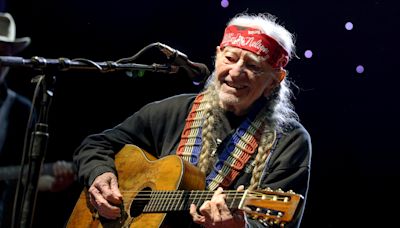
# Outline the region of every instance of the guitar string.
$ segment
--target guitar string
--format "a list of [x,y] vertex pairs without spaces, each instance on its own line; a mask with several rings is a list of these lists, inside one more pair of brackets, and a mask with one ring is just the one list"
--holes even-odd
[[[134,198],[138,199],[149,200],[151,196],[159,199],[177,199],[182,198],[182,195],[186,192],[166,191],[120,191],[125,194],[130,193],[139,193],[134,196],[123,196],[122,199],[130,199]],[[252,193],[248,193],[246,197],[252,199],[258,198],[280,200],[290,199],[290,196],[280,196],[272,194]],[[189,199],[211,199],[214,193],[205,191],[199,191],[197,192],[188,192],[187,194]],[[225,193],[226,197],[243,197],[243,193],[233,192]],[[159,197],[159,195],[163,195],[166,197]],[[139,198],[143,196],[145,198]],[[83,196],[84,198],[87,196]]]
[[[161,197],[158,196],[153,194],[143,195],[144,194],[139,194],[135,196],[124,196],[121,198],[126,199],[130,199],[134,198],[139,199],[149,199],[149,197],[154,197],[158,199],[178,199],[183,197],[180,194],[168,195]],[[289,198],[290,197],[285,196],[281,196],[275,197],[277,196],[247,196],[246,198],[254,199],[259,198],[282,200]],[[205,199],[211,199],[212,197],[212,195],[205,195],[200,196],[190,196],[185,198],[193,199],[191,198],[198,199],[196,198]],[[243,197],[243,195],[226,195],[227,198],[234,197]]]

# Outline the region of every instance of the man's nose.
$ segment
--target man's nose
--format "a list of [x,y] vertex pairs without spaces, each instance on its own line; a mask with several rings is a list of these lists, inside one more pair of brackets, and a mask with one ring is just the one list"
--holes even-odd
[[230,75],[233,76],[240,76],[243,72],[244,74],[244,66],[243,61],[239,60],[241,61],[239,61],[232,65],[232,67],[230,71],[229,72]]

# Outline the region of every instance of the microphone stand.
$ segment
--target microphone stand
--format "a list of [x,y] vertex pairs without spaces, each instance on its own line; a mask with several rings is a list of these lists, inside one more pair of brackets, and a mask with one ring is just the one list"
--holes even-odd
[[25,192],[23,193],[22,200],[20,223],[20,227],[31,227],[32,225],[34,211],[36,203],[38,182],[41,168],[45,157],[49,135],[48,128],[48,112],[53,94],[51,86],[54,84],[54,77],[49,77],[45,75],[40,75],[36,78],[37,80],[40,95],[39,106],[39,116],[31,136],[28,158],[29,165],[28,166],[28,174],[26,182],[24,185]]
[[[28,173],[27,178],[24,184],[24,191],[22,192],[21,205],[17,205],[14,211],[13,225],[19,220],[19,226],[14,226],[21,228],[31,227],[33,222],[33,218],[37,195],[37,189],[40,172],[46,153],[49,135],[48,114],[53,93],[52,85],[54,84],[55,77],[49,77],[45,75],[40,75],[35,78],[38,85],[40,97],[39,117],[32,132],[29,146],[28,163]],[[73,70],[92,70],[104,73],[118,71],[124,71],[128,73],[135,71],[148,71],[166,73],[176,73],[179,67],[167,64],[156,64],[148,65],[131,63],[107,61],[103,62],[94,62],[90,60],[81,58],[71,60],[66,58],[50,59],[46,59],[41,57],[35,56],[30,59],[25,59],[20,57],[6,56],[0,56],[0,67],[6,66],[11,67],[26,67],[41,71],[48,70],[62,71]],[[18,201],[20,192],[17,191],[16,199]],[[22,173],[21,171],[19,181],[21,182]],[[32,99],[36,102],[36,96]]]
[[75,70],[94,70],[103,73],[118,71],[124,71],[128,72],[137,71],[148,71],[164,73],[169,73],[169,74],[178,72],[179,66],[176,66],[168,64],[158,64],[154,63],[150,65],[131,63],[127,63],[119,61],[111,61],[95,62],[88,59],[81,58],[71,59],[61,57],[57,59],[48,59],[41,57],[35,56],[30,59],[25,59],[21,57],[7,56],[0,56],[0,67],[4,66],[15,67],[24,67],[36,69],[44,69],[60,71]]

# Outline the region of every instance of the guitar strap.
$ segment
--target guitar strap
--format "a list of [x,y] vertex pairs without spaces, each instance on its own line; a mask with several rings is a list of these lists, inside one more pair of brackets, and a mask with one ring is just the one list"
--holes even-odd
[[[264,127],[267,114],[264,110],[266,99],[261,97],[254,105],[245,119],[230,137],[224,145],[212,170],[206,178],[206,182],[208,190],[215,190],[218,186],[227,187],[232,183],[258,148],[261,134]],[[209,96],[209,93],[200,93],[196,98],[192,106],[192,108],[186,120],[186,122],[177,151],[177,155],[197,166],[199,158],[202,144],[202,126],[205,118],[206,108],[205,101],[209,100],[204,96]]]

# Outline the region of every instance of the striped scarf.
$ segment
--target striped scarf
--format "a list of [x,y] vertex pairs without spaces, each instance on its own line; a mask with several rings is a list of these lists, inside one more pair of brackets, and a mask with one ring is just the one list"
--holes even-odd
[[[256,102],[243,122],[236,128],[234,133],[228,138],[224,144],[224,148],[220,148],[220,152],[218,156],[218,160],[211,171],[206,178],[206,182],[208,190],[214,190],[219,186],[226,188],[233,182],[240,172],[245,166],[247,162],[257,150],[259,143],[263,127],[264,127],[267,114],[263,109],[266,102],[266,98],[259,98]],[[202,145],[202,130],[203,124],[207,110],[206,106],[209,93],[200,93],[195,99],[190,112],[186,120],[185,126],[181,136],[181,140],[178,146],[176,154],[196,166],[198,162]]]

